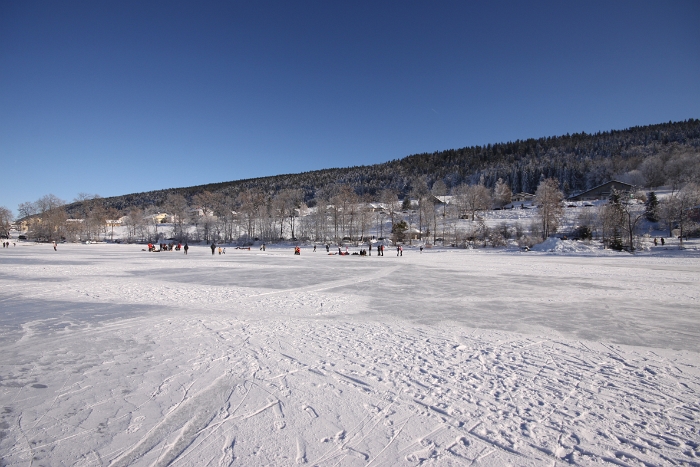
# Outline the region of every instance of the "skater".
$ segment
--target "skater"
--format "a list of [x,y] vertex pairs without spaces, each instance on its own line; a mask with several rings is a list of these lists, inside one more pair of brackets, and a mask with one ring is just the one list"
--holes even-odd
[[657,238],[655,236],[653,240],[654,246],[658,246]]
[[370,241],[369,248],[369,256],[371,256],[372,249],[372,245]]
[[397,254],[397,258],[400,254],[400,246],[397,246],[397,250],[396,248]]
[[399,246],[399,250],[400,256],[402,256],[403,250],[402,246]]
[[52,243],[54,251],[57,251],[57,245],[56,241],[53,241]]
[[187,255],[189,247],[187,243],[185,243],[184,248],[184,254]]
[[329,252],[329,248],[330,248],[328,243],[327,245],[326,243],[326,250],[328,254]]
[[423,246],[420,246],[420,252],[422,255],[423,247]]
[[218,252],[220,256],[222,253],[222,248],[220,247],[218,247]]
[[313,252],[316,252],[316,245],[314,244],[313,248]]
[[227,253],[226,252],[226,248],[224,247],[222,251],[223,254]]
[[212,242],[210,249],[211,248],[212,255],[214,255],[216,250],[216,245]]
[[661,242],[662,247],[663,246],[665,245],[665,241],[664,237],[662,237],[660,238]]

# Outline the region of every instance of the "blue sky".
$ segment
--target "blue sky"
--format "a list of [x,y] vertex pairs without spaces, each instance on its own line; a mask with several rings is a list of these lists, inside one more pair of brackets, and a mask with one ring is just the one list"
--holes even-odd
[[33,201],[50,192],[69,202],[81,192],[106,196],[318,169],[378,163],[416,153],[584,131],[592,132],[700,117],[700,1],[475,2],[242,2],[18,1],[0,0],[0,204],[15,211],[19,202]]

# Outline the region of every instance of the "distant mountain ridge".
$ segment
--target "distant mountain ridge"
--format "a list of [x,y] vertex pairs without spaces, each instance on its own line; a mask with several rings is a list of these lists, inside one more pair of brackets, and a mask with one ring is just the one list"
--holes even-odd
[[[190,202],[195,194],[208,191],[234,197],[244,190],[256,189],[271,195],[288,188],[301,188],[306,202],[340,184],[351,185],[358,194],[375,195],[384,188],[391,188],[404,195],[408,193],[415,177],[424,177],[429,187],[438,180],[443,180],[448,188],[465,183],[477,183],[481,178],[486,186],[492,187],[500,177],[509,184],[513,192],[534,192],[541,178],[557,178],[566,194],[588,189],[612,178],[649,177],[660,170],[653,165],[660,162],[662,168],[670,159],[682,157],[700,162],[700,119],[685,120],[589,134],[583,133],[476,146],[417,154],[375,165],[325,169],[293,174],[288,174],[129,194],[101,199],[104,205],[122,210],[133,206],[142,207],[162,204],[170,193],[182,194]],[[81,203],[77,202],[66,206],[69,213],[80,208]]]

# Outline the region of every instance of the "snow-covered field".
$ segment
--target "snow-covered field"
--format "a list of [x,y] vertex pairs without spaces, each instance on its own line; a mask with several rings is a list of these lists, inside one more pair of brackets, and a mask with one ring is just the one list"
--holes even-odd
[[385,257],[331,256],[306,248],[296,257],[291,249],[235,250],[214,257],[204,245],[191,248],[188,256],[178,252],[146,253],[140,245],[60,244],[56,253],[49,245],[24,243],[0,251],[0,465],[198,465],[285,466],[301,464],[326,466],[465,465],[519,466],[588,465],[656,466],[700,464],[700,254],[659,249],[639,256],[620,254],[597,255],[477,250],[405,250],[403,258],[388,250]]

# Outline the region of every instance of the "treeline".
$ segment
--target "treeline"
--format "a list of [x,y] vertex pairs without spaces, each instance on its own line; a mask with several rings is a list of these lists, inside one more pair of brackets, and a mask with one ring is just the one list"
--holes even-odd
[[[633,251],[641,246],[639,237],[651,229],[668,228],[668,236],[682,238],[700,235],[700,185],[691,182],[659,201],[653,191],[614,192],[609,202],[594,208],[572,205],[568,220],[564,221],[567,204],[557,179],[542,179],[536,190],[527,223],[503,221],[498,225],[486,223],[485,212],[494,209],[514,209],[511,190],[501,178],[492,189],[487,188],[482,181],[474,185],[463,184],[455,188],[451,197],[442,197],[447,188],[441,180],[430,189],[420,176],[412,182],[413,190],[400,201],[396,191],[386,188],[375,197],[357,195],[351,185],[340,185],[329,198],[315,198],[316,206],[310,209],[303,201],[303,192],[298,189],[283,189],[271,197],[258,190],[247,190],[235,198],[207,191],[194,195],[194,209],[181,194],[169,194],[163,206],[167,214],[152,206],[146,209],[132,207],[123,212],[105,208],[100,197],[88,197],[81,202],[84,210],[79,217],[68,218],[62,201],[50,194],[32,203],[23,203],[21,209],[32,215],[26,219],[27,238],[43,241],[59,240],[76,241],[115,239],[120,241],[161,243],[178,242],[236,243],[240,245],[252,245],[256,241],[272,243],[289,240],[340,245],[351,243],[357,245],[377,240],[409,243],[416,239],[420,243],[467,247],[504,246],[513,239],[522,247],[528,247],[555,234],[586,240],[599,239],[608,248]],[[114,225],[119,225],[116,239],[112,237]]]
[[[565,195],[583,191],[612,179],[617,179],[642,187],[669,185],[679,186],[690,179],[697,178],[700,164],[700,119],[686,120],[592,134],[583,133],[478,146],[412,155],[404,158],[370,166],[328,169],[180,188],[174,188],[107,198],[103,200],[105,207],[123,210],[133,207],[161,206],[170,194],[180,194],[191,204],[195,195],[206,191],[232,197],[249,190],[260,191],[271,196],[284,189],[301,189],[304,202],[308,204],[318,197],[324,197],[337,185],[350,185],[359,196],[377,196],[382,189],[390,188],[403,197],[413,189],[413,181],[421,177],[430,187],[438,181],[444,182],[449,192],[461,184],[475,184],[482,178],[486,187],[493,188],[498,179],[503,179],[514,193],[524,192],[533,193],[542,179],[551,178],[558,180]],[[82,209],[79,201],[67,206],[68,213]]]
[[[369,222],[363,212],[351,213],[352,206],[380,201],[385,207],[410,197],[420,201],[425,194],[457,196],[463,206],[471,205],[483,210],[498,193],[534,192],[544,179],[556,180],[564,196],[616,179],[647,189],[669,184],[675,190],[690,182],[700,182],[700,119],[592,134],[582,133],[419,154],[377,165],[331,169],[132,194],[107,198],[82,194],[69,205],[49,195],[34,202],[19,205],[19,219],[43,219],[34,225],[34,238],[54,238],[60,229],[67,238],[88,238],[106,233],[105,220],[117,219],[125,216],[135,239],[153,236],[144,228],[156,213],[165,212],[173,216],[176,228],[172,235],[183,237],[186,223],[195,229],[196,239],[237,239],[297,237],[296,228],[303,229],[305,237],[338,239],[362,236]],[[304,216],[303,210],[312,208],[314,216]],[[304,225],[297,226],[297,217],[304,218]],[[475,210],[465,208],[468,213],[473,220]],[[421,212],[417,224],[423,224]],[[314,219],[314,227],[306,225]]]

